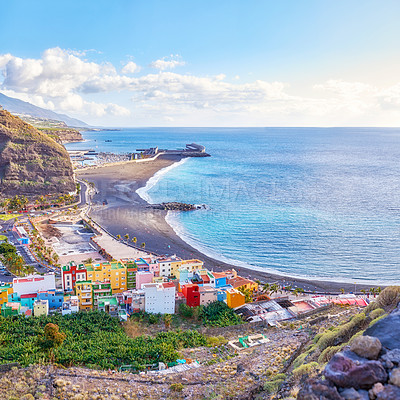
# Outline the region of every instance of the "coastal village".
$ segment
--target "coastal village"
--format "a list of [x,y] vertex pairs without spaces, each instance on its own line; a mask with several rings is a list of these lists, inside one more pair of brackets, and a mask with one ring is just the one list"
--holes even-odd
[[[139,229],[136,238],[127,234],[113,234],[97,222],[92,211],[108,208],[107,199],[93,202],[98,188],[84,175],[73,176],[68,153],[30,127],[23,126],[45,143],[49,154],[55,147],[72,173],[62,196],[56,188],[60,172],[54,169],[53,186],[57,193],[43,194],[35,187],[30,195],[14,194],[2,199],[0,218],[0,320],[1,328],[0,367],[4,373],[0,381],[0,397],[7,399],[43,399],[94,400],[182,398],[195,399],[241,399],[306,398],[299,395],[304,377],[318,374],[332,355],[354,340],[367,328],[387,315],[392,306],[391,288],[377,288],[353,290],[320,291],[267,278],[255,279],[239,268],[217,268],[199,257],[182,257],[176,254],[158,254],[147,248]],[[90,172],[127,163],[132,166],[156,163],[163,157],[206,157],[205,148],[193,143],[180,150],[142,149],[128,159],[107,155],[101,157],[98,165],[79,168],[80,159],[74,161],[75,171]],[[159,205],[141,205],[143,212],[197,212],[198,206],[181,203],[164,203]],[[22,123],[5,112],[7,135],[9,125]],[[9,191],[15,190],[15,181],[9,178]],[[164,167],[176,161],[157,164]]]
[[[214,302],[223,302],[248,323],[262,322],[267,326],[278,326],[282,322],[313,314],[334,304],[366,307],[370,296],[340,293],[326,295],[313,293],[305,293],[303,289],[283,286],[275,282],[260,282],[239,275],[235,269],[216,272],[207,268],[203,261],[198,259],[183,259],[175,255],[157,255],[138,246],[127,238],[115,237],[85,215],[88,205],[81,209],[69,207],[49,214],[13,217],[9,226],[9,237],[25,249],[24,253],[44,267],[41,274],[35,273],[22,277],[14,276],[11,282],[0,284],[0,303],[2,316],[14,315],[37,316],[57,312],[64,315],[80,311],[99,310],[126,321],[132,313],[174,314],[182,303],[192,307],[205,306]],[[52,253],[61,264],[40,261],[34,250],[34,243],[41,241],[50,247],[45,250]],[[57,237],[47,234],[50,226],[53,230],[58,227],[65,234]],[[63,241],[63,236],[67,236],[68,243]],[[91,190],[88,184],[85,190]]]

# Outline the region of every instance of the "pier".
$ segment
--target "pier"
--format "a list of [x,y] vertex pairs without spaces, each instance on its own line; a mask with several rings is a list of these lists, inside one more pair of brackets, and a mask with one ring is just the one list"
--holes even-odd
[[135,150],[140,153],[133,153],[132,156],[133,159],[153,157],[163,155],[177,155],[183,157],[208,157],[211,155],[205,152],[205,146],[194,143],[190,144],[186,144],[186,147],[183,149],[170,150],[166,149],[159,149],[158,147],[154,147],[147,149],[139,149]]

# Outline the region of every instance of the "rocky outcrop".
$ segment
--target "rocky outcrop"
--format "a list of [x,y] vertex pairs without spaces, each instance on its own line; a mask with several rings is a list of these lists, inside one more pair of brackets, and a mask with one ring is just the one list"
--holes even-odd
[[400,307],[387,317],[378,321],[365,331],[364,336],[356,337],[350,346],[333,356],[325,368],[324,373],[325,380],[309,379],[298,393],[298,399],[319,400],[335,399],[342,400],[389,400],[400,399],[400,344],[399,340],[400,324]]
[[64,194],[76,190],[71,162],[67,152],[63,146],[57,143],[51,138],[15,116],[4,110],[0,110],[0,191],[3,196],[19,194],[28,195]]
[[83,137],[79,131],[71,128],[67,128],[63,129],[41,129],[42,132],[48,135],[53,138],[56,142],[60,143],[77,142],[83,141]]

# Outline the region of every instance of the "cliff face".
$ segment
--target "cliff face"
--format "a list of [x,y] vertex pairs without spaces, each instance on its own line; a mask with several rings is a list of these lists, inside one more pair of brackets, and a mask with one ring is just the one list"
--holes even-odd
[[56,142],[61,143],[73,142],[77,142],[84,141],[80,132],[74,129],[70,128],[66,128],[64,129],[40,129],[41,131],[42,132],[48,135],[53,138]]
[[72,167],[68,153],[63,146],[59,144],[46,134],[39,131],[19,118],[4,110],[0,110],[0,193],[5,196],[19,194],[30,195],[61,194],[70,192],[75,190]]

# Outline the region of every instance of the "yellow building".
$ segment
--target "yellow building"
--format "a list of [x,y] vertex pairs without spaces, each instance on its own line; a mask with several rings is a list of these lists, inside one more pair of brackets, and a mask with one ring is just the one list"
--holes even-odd
[[79,281],[81,282],[76,282],[75,289],[77,297],[78,295],[79,303],[79,309],[81,310],[85,310],[92,309],[93,307],[93,303],[92,282],[90,281]]
[[12,294],[13,293],[13,289],[12,285],[8,284],[6,284],[1,286],[0,287],[0,306],[3,304],[8,302],[8,295]]
[[47,316],[49,311],[49,304],[48,300],[35,300],[33,306],[33,314],[35,317],[43,315]]
[[251,280],[238,276],[236,278],[230,279],[227,280],[227,283],[231,285],[235,289],[245,290],[249,290],[255,293],[258,289],[258,284],[255,282]]
[[87,270],[87,280],[91,282],[110,282],[113,294],[122,292],[127,290],[127,269],[125,264],[120,262],[107,262],[103,263],[95,264],[90,264],[85,266]]
[[228,307],[233,308],[239,307],[245,304],[245,296],[241,293],[238,291],[234,289],[230,289],[226,291],[227,297],[227,299],[226,299]]
[[126,266],[123,264],[119,262],[111,262],[110,275],[111,289],[112,287],[112,294],[119,293],[123,292],[123,291],[127,290],[127,273]]

